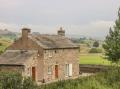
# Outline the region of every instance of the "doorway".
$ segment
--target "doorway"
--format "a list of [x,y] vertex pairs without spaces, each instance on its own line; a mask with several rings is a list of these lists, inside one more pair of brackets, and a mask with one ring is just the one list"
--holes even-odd
[[58,78],[58,65],[55,65],[55,78]]
[[34,67],[32,67],[32,80],[35,81],[36,79],[36,68]]

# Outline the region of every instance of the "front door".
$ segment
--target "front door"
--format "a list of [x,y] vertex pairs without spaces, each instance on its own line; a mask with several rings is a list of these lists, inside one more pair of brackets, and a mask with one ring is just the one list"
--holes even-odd
[[35,81],[36,79],[36,68],[34,67],[32,67],[32,80]]
[[55,65],[55,78],[58,78],[58,65]]

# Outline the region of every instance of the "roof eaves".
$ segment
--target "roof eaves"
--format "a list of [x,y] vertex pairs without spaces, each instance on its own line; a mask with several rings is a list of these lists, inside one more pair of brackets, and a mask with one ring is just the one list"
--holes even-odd
[[60,47],[54,48],[43,48],[46,49],[78,49],[80,47],[77,46],[75,47],[64,47],[58,48]]
[[20,64],[0,64],[0,66],[24,66],[26,65]]

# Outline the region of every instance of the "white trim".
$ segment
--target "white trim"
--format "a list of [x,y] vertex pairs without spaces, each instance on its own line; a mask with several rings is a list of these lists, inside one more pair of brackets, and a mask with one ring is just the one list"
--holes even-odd
[[65,77],[72,77],[72,71],[73,73],[72,65],[73,64],[65,64]]
[[69,64],[65,64],[65,76],[68,77],[69,77]]
[[69,76],[72,77],[72,64],[69,64]]

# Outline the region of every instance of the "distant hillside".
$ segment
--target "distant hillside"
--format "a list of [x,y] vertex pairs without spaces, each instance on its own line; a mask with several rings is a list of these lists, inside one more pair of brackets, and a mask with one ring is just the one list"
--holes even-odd
[[17,34],[14,32],[12,32],[6,29],[4,30],[0,29],[0,54],[2,54],[9,45],[12,44],[13,41],[17,38]]
[[14,39],[10,39],[9,37],[2,36],[1,38],[0,36],[0,54],[4,52],[7,47],[12,44],[13,40]]
[[102,41],[106,38],[104,37],[92,37],[86,36],[83,34],[84,35],[74,34],[66,34],[67,37],[74,39],[79,39],[84,38],[91,39],[89,38],[96,40],[100,40]]
[[15,39],[17,37],[17,33],[9,31],[10,30],[4,29],[5,30],[0,29],[0,37],[7,37],[11,39]]
[[72,38],[78,39],[83,38],[86,36],[75,34],[66,34],[67,37]]

